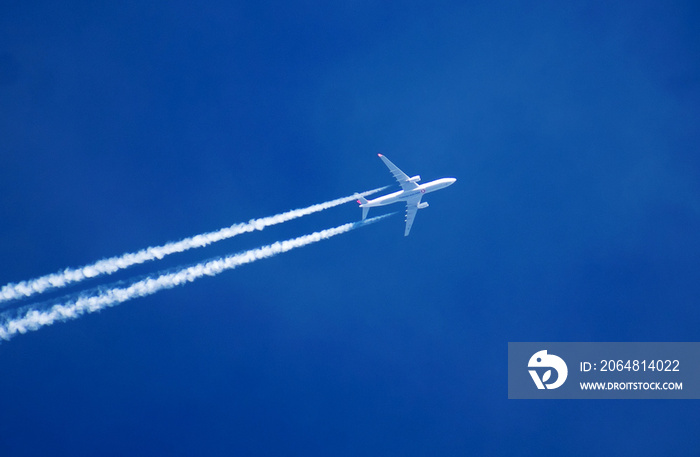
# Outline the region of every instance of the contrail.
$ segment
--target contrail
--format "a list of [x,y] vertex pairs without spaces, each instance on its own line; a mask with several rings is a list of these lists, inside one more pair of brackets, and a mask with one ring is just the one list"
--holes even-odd
[[0,326],[0,338],[8,340],[17,334],[36,330],[54,323],[78,318],[84,314],[99,311],[138,297],[148,296],[164,289],[168,289],[194,281],[204,276],[214,276],[226,271],[248,263],[267,258],[335,236],[378,221],[396,213],[392,213],[357,222],[350,223],[284,241],[278,242],[232,255],[204,262],[169,273],[145,278],[126,287],[116,287],[95,295],[85,295],[64,304],[57,304],[46,310],[30,308],[23,316],[6,319]]
[[[246,223],[240,223],[212,232],[201,234],[174,242],[170,242],[161,246],[149,247],[134,253],[127,253],[122,255],[101,260],[93,264],[74,269],[68,268],[62,271],[30,280],[7,284],[0,289],[0,307],[3,302],[28,297],[102,275],[110,274],[134,265],[157,259],[161,259],[170,254],[183,252],[187,250],[206,246],[212,243],[231,238],[237,235],[258,230],[328,209],[356,199],[357,193],[352,195],[271,216],[251,220]],[[386,186],[361,193],[362,196],[373,194],[386,188]]]

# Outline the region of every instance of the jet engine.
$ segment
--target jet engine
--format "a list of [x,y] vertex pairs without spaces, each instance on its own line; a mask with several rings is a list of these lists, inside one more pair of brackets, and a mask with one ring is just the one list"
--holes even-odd
[[407,181],[411,182],[416,183],[420,181],[421,179],[420,175],[417,175],[412,177]]
[[419,209],[423,209],[428,207],[430,205],[426,202],[421,202],[423,203],[419,203],[417,207]]

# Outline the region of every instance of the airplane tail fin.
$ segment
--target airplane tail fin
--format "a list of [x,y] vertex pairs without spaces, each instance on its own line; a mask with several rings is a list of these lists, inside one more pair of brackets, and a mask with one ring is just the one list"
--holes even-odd
[[362,220],[365,220],[368,214],[370,208],[368,207],[363,207],[362,205],[369,203],[368,202],[363,196],[359,195],[357,197],[357,201],[360,205],[362,209]]

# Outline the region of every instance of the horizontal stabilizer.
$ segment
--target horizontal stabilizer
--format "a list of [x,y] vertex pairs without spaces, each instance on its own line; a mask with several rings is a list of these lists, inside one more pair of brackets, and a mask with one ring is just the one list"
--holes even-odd
[[357,201],[360,206],[362,209],[362,220],[365,220],[367,216],[369,211],[369,207],[367,206],[362,206],[369,203],[367,199],[360,195],[357,195]]

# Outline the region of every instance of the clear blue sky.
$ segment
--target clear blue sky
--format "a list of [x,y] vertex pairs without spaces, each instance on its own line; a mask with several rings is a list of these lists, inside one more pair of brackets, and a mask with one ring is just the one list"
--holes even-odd
[[[428,197],[407,239],[400,216],[305,248],[63,324],[54,325],[0,344],[0,448],[3,455],[597,455],[697,455],[700,449],[698,406],[696,401],[516,401],[507,399],[507,342],[512,341],[698,341],[700,281],[700,9],[697,2],[576,3],[546,2],[365,2],[224,2],[148,4],[136,3],[5,1],[0,8],[0,285],[379,186],[394,183],[376,153],[385,154],[411,176],[458,178],[456,185]],[[116,280],[238,251],[358,219],[361,211],[353,203],[125,273]]]

